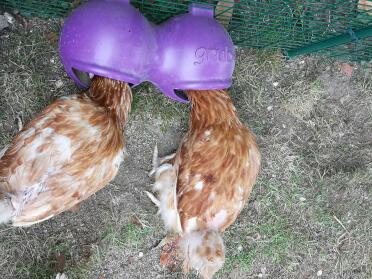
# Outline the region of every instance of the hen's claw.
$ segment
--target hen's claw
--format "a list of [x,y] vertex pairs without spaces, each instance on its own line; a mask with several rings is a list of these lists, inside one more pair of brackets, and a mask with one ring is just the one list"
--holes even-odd
[[152,162],[152,169],[148,174],[149,177],[152,177],[155,173],[158,167],[159,164],[158,151],[157,143],[154,148]]

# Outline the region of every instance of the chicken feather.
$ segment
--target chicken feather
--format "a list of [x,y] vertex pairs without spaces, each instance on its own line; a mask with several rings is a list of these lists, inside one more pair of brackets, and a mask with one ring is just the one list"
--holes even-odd
[[250,193],[258,172],[260,164],[260,156],[254,135],[242,123],[238,118],[233,105],[226,92],[216,90],[212,91],[187,91],[188,95],[192,104],[188,131],[176,155],[175,166],[177,170],[177,202],[183,231],[195,230],[189,227],[190,220],[196,217],[197,229],[216,229],[223,231],[234,222],[242,209]]
[[[176,209],[169,204],[168,212],[160,212],[167,228],[178,228],[177,233],[181,236],[178,247],[184,260],[184,270],[188,271],[190,267],[196,269],[203,278],[211,278],[216,271],[224,264],[224,247],[222,239],[219,234],[233,223],[245,205],[256,179],[260,166],[260,155],[254,134],[240,121],[230,98],[225,90],[187,90],[187,95],[191,104],[188,130],[181,143],[176,153],[173,166],[176,176],[174,183],[176,200],[173,204]],[[160,201],[172,200],[172,190],[162,190],[172,176],[166,177],[163,166],[159,166],[155,173],[155,190],[159,191]],[[179,218],[169,218],[170,212],[176,210]],[[160,204],[159,208],[165,208],[164,204]]]
[[43,221],[73,207],[99,190],[115,177],[125,150],[123,130],[130,109],[132,96],[130,88],[126,83],[96,76],[92,81],[90,89],[81,95],[75,95],[57,100],[47,107],[24,127],[11,142],[0,159],[0,202],[11,204],[13,211],[9,218],[14,226],[26,226]]

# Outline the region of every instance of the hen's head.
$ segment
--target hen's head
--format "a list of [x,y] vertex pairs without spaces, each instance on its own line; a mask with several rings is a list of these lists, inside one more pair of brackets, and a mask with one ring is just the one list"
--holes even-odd
[[122,126],[126,121],[131,108],[132,94],[131,88],[128,83],[121,81],[99,76],[94,76],[91,81],[91,85],[87,93],[88,97],[100,106],[105,107],[108,111],[112,112]]
[[205,230],[207,231],[202,231],[192,232],[185,235],[181,240],[179,246],[181,255],[184,259],[183,267],[185,272],[189,272],[189,269],[194,269],[200,274],[203,279],[210,279],[223,265],[225,261],[225,250],[222,237],[217,231]]

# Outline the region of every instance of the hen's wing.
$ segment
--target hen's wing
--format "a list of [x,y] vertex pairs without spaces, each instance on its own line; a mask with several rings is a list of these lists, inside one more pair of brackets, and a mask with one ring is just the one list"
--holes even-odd
[[72,207],[103,187],[115,176],[122,158],[123,140],[121,133],[103,109],[96,106],[87,98],[70,97],[58,100],[49,106],[38,116],[25,126],[23,130],[14,138],[4,155],[0,160],[0,191],[9,194],[16,213],[13,219],[13,225],[30,225],[44,220]]
[[208,228],[224,230],[236,219],[249,195],[259,170],[260,158],[254,135],[244,127],[240,129],[227,128],[223,126],[214,126],[197,133],[189,131],[179,148],[176,159],[176,166],[178,170],[177,195],[178,201],[178,208],[183,229],[186,232]]

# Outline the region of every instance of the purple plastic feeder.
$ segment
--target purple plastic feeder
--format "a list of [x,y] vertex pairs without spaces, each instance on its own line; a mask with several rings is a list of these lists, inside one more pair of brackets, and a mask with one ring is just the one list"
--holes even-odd
[[189,4],[189,13],[176,16],[157,26],[157,53],[156,60],[152,67],[149,79],[166,95],[171,98],[178,101],[185,102],[187,99],[181,95],[177,95],[176,89],[182,90],[189,89],[223,89],[231,86],[231,79],[235,63],[235,50],[230,37],[226,30],[213,18],[214,14],[213,7],[200,4]]
[[66,19],[63,26],[60,37],[59,46],[60,56],[65,69],[70,77],[81,86],[86,87],[89,85],[89,76],[85,73],[90,73],[115,79],[122,80],[135,85],[145,80],[147,76],[148,71],[156,44],[154,28],[139,11],[129,4],[129,0],[91,0],[81,5],[72,12]]
[[60,56],[67,73],[80,85],[85,87],[89,85],[89,79],[87,73],[91,73],[115,79],[122,80],[135,85],[143,81],[149,81],[156,85],[166,96],[178,101],[187,102],[187,98],[181,94],[177,94],[178,90],[195,89],[222,89],[230,87],[235,60],[235,51],[231,40],[225,29],[213,19],[213,9],[209,6],[193,4],[189,5],[189,13],[176,16],[158,26],[152,25],[133,7],[129,4],[129,0],[91,0],[75,9],[65,21],[60,38]]

